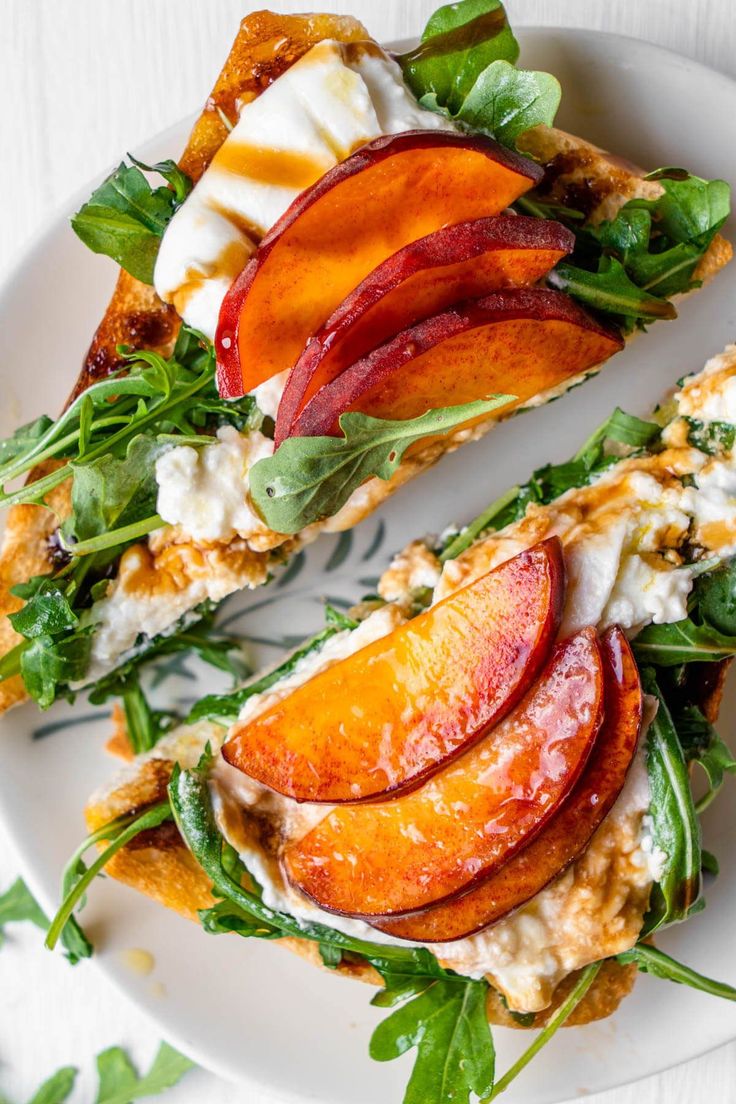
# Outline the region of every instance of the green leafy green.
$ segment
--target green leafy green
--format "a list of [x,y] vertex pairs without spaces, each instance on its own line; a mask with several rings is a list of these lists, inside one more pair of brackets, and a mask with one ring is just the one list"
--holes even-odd
[[536,217],[554,217],[568,225],[577,238],[572,260],[561,262],[550,275],[550,282],[594,309],[608,315],[627,332],[635,325],[644,326],[655,319],[675,317],[676,312],[669,299],[696,286],[695,272],[699,263],[728,214],[730,202],[729,186],[722,180],[708,181],[681,170],[661,169],[649,175],[662,186],[662,195],[650,200],[636,199],[628,201],[612,219],[593,226],[576,212],[558,204],[550,206],[533,192],[522,198],[517,206]]
[[703,452],[712,455],[731,451],[736,441],[736,425],[724,422],[703,422],[690,418],[686,418],[689,427],[688,440],[691,445]]
[[[140,1077],[126,1052],[119,1046],[109,1047],[97,1056],[98,1087],[94,1104],[130,1104],[134,1100],[158,1095],[179,1082],[183,1076],[194,1066],[193,1062],[166,1043],[162,1043],[148,1072]],[[72,1092],[78,1071],[75,1067],[68,1066],[60,1069],[44,1082],[28,1104],[64,1104]]]
[[499,530],[524,516],[529,503],[548,504],[569,489],[583,486],[620,459],[620,455],[609,453],[608,446],[613,443],[637,450],[654,446],[661,432],[660,427],[654,423],[644,421],[617,408],[613,413],[588,439],[570,460],[556,465],[549,464],[535,471],[527,483],[512,488],[497,499],[472,522],[459,533],[451,538],[439,555],[442,562],[456,558],[485,532]]
[[[442,1104],[469,1100],[471,1092],[482,1098],[493,1089],[495,1054],[486,1011],[487,982],[467,980],[463,985],[440,979],[424,979],[419,986],[412,986],[410,999],[395,1011],[375,1029],[370,1044],[370,1056],[379,1062],[395,1059],[413,1048],[417,1048],[417,1056],[404,1098],[404,1104]],[[393,993],[389,985],[379,994],[405,1001],[408,994],[403,982]]]
[[431,94],[440,106],[456,111],[487,66],[500,59],[513,64],[519,56],[518,44],[508,23],[501,0],[461,0],[439,8],[430,18],[422,34],[419,47],[399,57],[405,79],[418,99]]
[[497,59],[480,74],[454,117],[472,129],[489,134],[505,145],[512,146],[520,135],[531,128],[540,125],[551,125],[559,107],[561,96],[560,84],[553,75],[542,72],[519,70],[507,61]]
[[57,1071],[41,1085],[28,1104],[61,1104],[68,1099],[73,1089],[78,1071],[75,1067],[62,1067]]
[[162,1043],[148,1072],[142,1076],[137,1073],[129,1057],[121,1047],[111,1047],[101,1053],[97,1059],[99,1083],[95,1104],[129,1104],[134,1100],[157,1095],[174,1086],[195,1064],[168,1044]]
[[678,962],[661,950],[651,945],[640,943],[630,950],[616,956],[621,964],[636,963],[639,969],[659,978],[683,984],[711,995],[732,1001],[736,1000],[736,988],[726,984],[713,980]]
[[[165,801],[149,807],[140,813],[131,813],[101,827],[85,839],[67,864],[62,879],[62,902],[49,927],[45,943],[49,949],[54,949],[60,937],[68,949],[70,959],[74,961],[91,955],[93,948],[82,932],[73,915],[76,908],[84,899],[88,887],[116,853],[140,833],[158,826],[172,817],[169,801]],[[97,854],[93,862],[88,867],[82,858],[87,850],[102,841],[108,841],[105,849]]]
[[[191,189],[193,183],[171,160],[150,166],[131,158],[133,165],[120,164],[72,218],[71,225],[77,235],[93,252],[108,255],[133,276],[145,283],[152,284],[155,262],[161,238],[168,223]],[[168,184],[153,189],[143,173],[159,173]]]
[[21,922],[30,922],[45,931],[48,926],[48,920],[23,880],[19,877],[0,897],[0,948],[5,940],[4,928],[7,924]]
[[709,625],[697,623],[689,617],[678,622],[660,625],[650,624],[638,635],[634,642],[635,653],[640,662],[655,664],[662,667],[675,666],[691,662],[718,662],[736,654],[736,638],[722,634]]
[[339,420],[342,437],[296,437],[285,440],[274,455],[258,461],[250,471],[251,497],[259,512],[271,529],[279,533],[292,534],[325,517],[334,516],[363,481],[375,475],[386,481],[392,476],[409,446],[427,437],[446,433],[509,402],[513,396],[497,395],[487,399],[451,407],[434,409],[419,417],[402,421],[384,420],[355,412],[342,414]]
[[650,789],[650,815],[653,846],[662,854],[662,870],[653,890],[645,931],[649,933],[664,925],[685,920],[698,900],[701,881],[701,850],[700,827],[691,792],[686,762],[671,715],[653,670],[647,668],[641,671],[644,690],[658,699],[657,711],[648,729],[647,748],[647,765]]
[[651,321],[658,319],[672,319],[678,315],[673,304],[666,299],[660,298],[643,290],[630,278],[621,262],[611,256],[602,256],[597,271],[589,271],[566,262],[560,262],[547,278],[553,287],[566,292],[586,305],[601,312],[636,320]]
[[155,476],[155,461],[172,446],[170,438],[140,434],[129,441],[124,456],[120,457],[110,454],[100,456],[92,462],[73,463],[72,512],[69,522],[61,528],[65,545],[73,551],[77,542],[89,542],[92,538],[128,527],[145,519],[150,529],[160,527],[163,523],[156,513],[158,487]]
[[560,83],[550,74],[515,69],[519,49],[500,0],[462,0],[439,9],[428,22],[418,47],[399,58],[407,82],[423,106],[446,115],[467,128],[482,132],[513,148],[518,136],[532,127],[553,122],[561,97]]
[[[31,696],[45,709],[72,684],[85,681],[94,629],[93,603],[104,596],[116,562],[129,543],[164,523],[156,513],[155,461],[164,449],[174,444],[206,444],[217,427],[227,423],[241,429],[261,423],[252,396],[222,401],[216,391],[213,349],[198,333],[182,327],[172,356],[168,359],[147,351],[130,354],[130,374],[99,381],[72,404],[55,424],[46,419],[44,432],[27,434],[6,452],[7,463],[0,465],[0,480],[4,485],[49,460],[64,461],[53,472],[25,483],[20,489],[0,495],[0,503],[41,502],[46,494],[63,481],[72,477],[72,512],[62,529],[62,547],[56,570],[13,588],[13,594],[24,599],[24,606],[12,616],[13,626],[25,639],[0,660],[0,679],[20,673]],[[213,641],[188,639],[208,661],[227,666],[226,652]],[[156,641],[142,640],[135,660],[139,666],[145,654],[181,650],[182,642],[159,646]],[[182,627],[188,629],[191,616]]]

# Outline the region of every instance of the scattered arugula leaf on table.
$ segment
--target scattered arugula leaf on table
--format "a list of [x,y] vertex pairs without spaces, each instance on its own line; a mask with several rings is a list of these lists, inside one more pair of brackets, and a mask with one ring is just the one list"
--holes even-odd
[[[135,1100],[159,1095],[176,1084],[195,1064],[168,1044],[162,1043],[147,1074],[139,1075],[126,1051],[118,1046],[109,1047],[97,1056],[98,1087],[94,1104],[131,1104]],[[58,1070],[42,1084],[28,1104],[64,1104],[72,1093],[78,1072],[76,1067],[68,1066]]]
[[48,928],[48,920],[23,880],[20,876],[0,897],[0,948],[5,940],[4,928],[8,923],[31,922],[44,931]]

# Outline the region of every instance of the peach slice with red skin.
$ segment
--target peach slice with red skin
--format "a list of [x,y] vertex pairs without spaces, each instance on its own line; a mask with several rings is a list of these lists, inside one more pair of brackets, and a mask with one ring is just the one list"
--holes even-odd
[[641,724],[643,699],[639,675],[631,649],[622,631],[615,626],[601,640],[604,670],[604,721],[582,776],[557,814],[532,842],[487,880],[464,896],[422,912],[403,917],[374,921],[374,926],[393,937],[419,942],[449,942],[469,936],[497,922],[532,898],[563,872],[587,847],[594,833],[610,811],[622,789],[636,750]]
[[541,167],[487,138],[442,131],[417,130],[379,138],[362,147],[299,195],[267,235],[226,296],[221,309],[215,343],[220,394],[237,398],[272,376],[294,365],[307,343],[352,289],[383,261],[405,245],[448,224],[499,213],[542,178]]
[[377,267],[346,298],[309,343],[289,375],[279,408],[275,433],[276,448],[288,435],[295,417],[317,391],[373,349],[416,322],[433,315],[460,301],[478,298],[505,287],[522,287],[534,284],[574,247],[574,235],[559,223],[525,216],[502,215],[446,226],[404,247]]
[[359,411],[375,417],[399,420],[417,417],[430,409],[469,402],[496,393],[515,395],[515,399],[497,410],[493,417],[506,416],[512,409],[586,371],[593,369],[624,346],[620,333],[596,321],[564,293],[544,288],[505,289],[474,301],[467,301],[409,328],[343,371],[309,401],[292,425],[290,436],[337,435],[339,415],[347,411]]
[[296,801],[340,803],[373,800],[413,788],[472,745],[517,704],[547,660],[559,628],[564,598],[564,567],[559,539],[551,538],[509,560],[379,640],[321,672],[253,720],[237,726],[221,751],[227,762],[268,787]]
[[411,912],[448,900],[491,875],[534,838],[553,817],[583,770],[602,719],[603,673],[600,649],[593,630],[584,630],[556,646],[543,673],[516,709],[470,750],[411,793],[383,803],[339,806],[302,838],[287,845],[283,855],[284,872],[292,884],[327,911],[368,919]]

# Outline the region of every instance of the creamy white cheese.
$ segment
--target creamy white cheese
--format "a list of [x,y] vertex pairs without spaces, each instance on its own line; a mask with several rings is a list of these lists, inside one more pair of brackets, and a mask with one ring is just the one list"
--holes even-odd
[[259,460],[273,454],[273,442],[257,430],[241,433],[232,426],[222,426],[217,433],[218,441],[198,449],[188,446],[177,446],[164,453],[156,462],[156,480],[158,484],[157,512],[170,525],[180,525],[193,540],[202,542],[229,541],[236,536],[247,538],[267,532],[268,528],[254,509],[250,501],[248,475],[251,467]]
[[361,145],[381,135],[413,129],[454,129],[451,123],[438,114],[422,109],[404,84],[398,64],[372,42],[347,44],[326,40],[314,46],[256,98],[241,107],[239,119],[198,183],[166,229],[159,251],[154,274],[155,289],[163,300],[173,304],[184,320],[213,339],[222,301],[235,276],[240,272],[262,238],[300,193]]
[[684,380],[682,388],[676,395],[678,410],[681,415],[704,421],[720,421],[736,424],[736,343],[727,346],[723,352],[709,359],[702,370]]

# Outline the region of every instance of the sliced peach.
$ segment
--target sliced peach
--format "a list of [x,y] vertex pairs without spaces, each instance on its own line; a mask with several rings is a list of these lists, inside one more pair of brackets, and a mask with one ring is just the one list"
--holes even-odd
[[537,165],[484,137],[439,131],[410,131],[373,140],[331,170],[298,197],[262,241],[258,251],[231,287],[222,305],[215,343],[220,394],[229,397],[239,396],[295,363],[307,343],[352,289],[391,254],[444,225],[498,213],[541,179],[542,171]]
[[238,726],[223,748],[224,759],[251,777],[296,801],[340,803],[369,800],[414,787],[474,743],[518,703],[547,659],[559,627],[564,596],[564,568],[559,541],[554,537],[511,559],[385,637],[317,675],[254,720]]
[[585,629],[556,647],[544,672],[516,709],[469,751],[410,794],[377,804],[339,806],[301,839],[286,846],[282,860],[291,883],[328,911],[364,918],[402,914],[445,901],[492,874],[544,828],[580,776],[593,744],[602,715],[603,673],[599,646],[594,631]]
[[470,402],[495,393],[513,394],[515,399],[497,410],[494,416],[502,417],[535,396],[601,364],[624,345],[618,332],[598,322],[563,293],[541,288],[505,289],[475,301],[468,301],[409,328],[345,370],[322,389],[304,407],[291,426],[290,436],[337,435],[339,415],[347,411],[360,411],[378,418],[410,419],[434,408]]
[[559,223],[523,216],[503,215],[446,226],[404,247],[377,267],[351,292],[311,340],[290,373],[280,402],[275,433],[276,448],[288,435],[295,416],[319,389],[371,350],[419,320],[431,316],[460,301],[478,298],[503,287],[524,287],[535,283],[574,247],[574,235]]
[[638,672],[629,644],[621,630],[614,627],[601,641],[604,669],[604,722],[582,776],[559,811],[534,840],[492,876],[464,896],[422,912],[403,917],[374,921],[374,926],[392,936],[416,942],[447,942],[466,937],[491,925],[528,901],[565,870],[586,848],[596,830],[610,811],[623,786],[636,749],[641,723],[643,698]]

